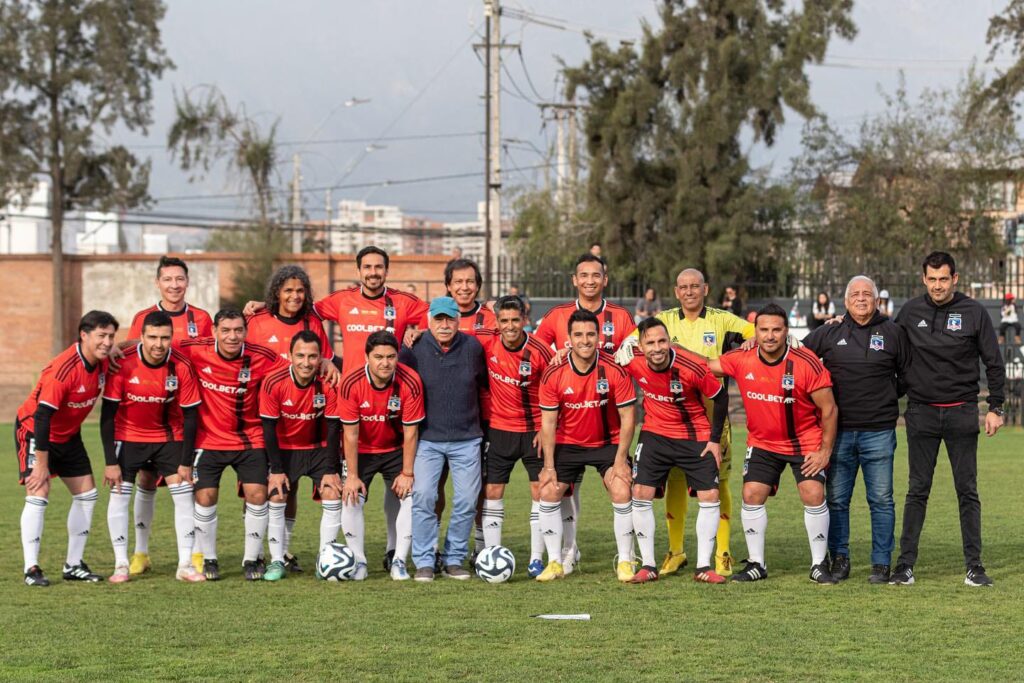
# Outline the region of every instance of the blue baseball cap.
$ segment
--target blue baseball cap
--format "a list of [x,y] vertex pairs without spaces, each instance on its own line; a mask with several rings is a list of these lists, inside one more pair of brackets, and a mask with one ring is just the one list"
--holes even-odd
[[459,310],[454,298],[447,296],[440,296],[431,300],[429,308],[429,317],[434,318],[443,315],[456,319],[459,317]]

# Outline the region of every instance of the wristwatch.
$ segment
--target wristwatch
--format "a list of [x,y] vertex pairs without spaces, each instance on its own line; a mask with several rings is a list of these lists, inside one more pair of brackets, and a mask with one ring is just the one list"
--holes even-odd
[[994,408],[990,408],[989,411],[990,412],[996,415],[1001,418],[1004,417],[1004,411],[1002,407],[996,407]]

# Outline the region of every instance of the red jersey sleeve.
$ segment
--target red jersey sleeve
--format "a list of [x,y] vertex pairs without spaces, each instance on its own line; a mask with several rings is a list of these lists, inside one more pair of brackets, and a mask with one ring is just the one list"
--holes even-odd
[[533,336],[547,345],[554,345],[556,339],[552,317],[549,313],[541,322],[537,329],[533,332]]
[[722,390],[724,385],[714,376],[706,362],[701,360],[701,374],[695,373],[695,384],[703,395],[709,398],[713,398]]
[[212,318],[206,311],[199,309],[193,309],[195,321],[197,328],[197,334],[199,338],[212,336],[213,329]]
[[190,363],[186,362],[181,364],[178,370],[178,380],[179,386],[178,401],[179,407],[184,408],[196,406],[201,403],[201,396],[199,390],[198,381],[194,368]]
[[149,311],[141,311],[134,316],[126,339],[141,339],[141,333],[142,323],[144,319],[144,313]]
[[346,388],[347,382],[343,382],[339,386],[337,394],[337,413],[343,423],[348,424],[359,424],[360,420],[359,407],[359,403],[354,394],[354,387],[350,386]]
[[718,359],[724,374],[735,377],[739,370],[739,362],[742,356],[742,352],[732,352],[721,355]]
[[280,403],[278,398],[274,389],[279,383],[264,383],[260,390],[259,401],[259,413],[261,418],[279,419],[280,415]]
[[402,413],[401,419],[404,425],[417,424],[425,419],[425,411],[422,382],[418,375],[412,370],[407,370],[403,374],[401,387]]
[[549,370],[543,376],[539,391],[539,404],[542,410],[557,410],[560,406],[560,396],[558,391],[556,378],[558,373],[554,371],[549,366]]
[[339,292],[335,292],[320,300],[314,303],[313,309],[317,316],[324,320],[338,322],[339,318],[338,313],[338,298]]
[[38,396],[38,402],[46,405],[56,410],[61,407],[68,392],[68,384],[57,379],[55,373],[41,383],[40,392]]
[[320,320],[314,316],[310,316],[309,319],[311,329],[319,337],[322,351],[322,357],[329,361],[333,360],[335,355],[333,349],[333,345],[327,335],[324,326]]
[[121,372],[114,372],[107,376],[106,382],[103,394],[104,398],[117,401],[121,400],[123,396],[123,378]]
[[339,401],[337,392],[328,387],[325,391],[325,400],[326,402],[324,416],[329,419],[339,419]]
[[630,375],[622,368],[616,364],[611,356],[603,357],[602,358],[608,362],[608,368],[607,374],[615,403],[619,407],[626,407],[636,402],[636,393]]
[[830,373],[818,359],[813,362],[803,363],[805,380],[808,394],[811,394],[821,389],[833,386]]

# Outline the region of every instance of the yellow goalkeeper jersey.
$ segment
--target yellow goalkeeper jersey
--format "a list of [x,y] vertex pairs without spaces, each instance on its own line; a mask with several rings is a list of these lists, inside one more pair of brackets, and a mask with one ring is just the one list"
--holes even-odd
[[[705,306],[697,318],[692,321],[686,319],[680,306],[657,314],[657,318],[665,323],[671,341],[688,350],[710,359],[716,359],[723,353],[744,340],[754,336],[754,325],[730,312],[720,309]],[[635,329],[632,336],[637,336]]]

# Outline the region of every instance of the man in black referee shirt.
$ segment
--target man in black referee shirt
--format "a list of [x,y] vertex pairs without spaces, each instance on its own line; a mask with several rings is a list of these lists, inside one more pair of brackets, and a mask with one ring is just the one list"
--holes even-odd
[[954,290],[958,280],[954,259],[946,252],[932,252],[923,262],[923,281],[927,290],[926,294],[908,301],[895,318],[906,331],[911,347],[912,361],[906,377],[908,404],[905,415],[909,454],[909,486],[904,509],[901,553],[890,584],[913,584],[919,539],[924,522],[940,441],[945,442],[952,469],[958,500],[963,548],[967,570],[965,584],[969,586],[991,586],[993,582],[986,574],[981,562],[981,508],[976,484],[977,472],[979,355],[985,366],[988,388],[988,411],[985,417],[985,434],[993,437],[1003,424],[1004,369],[992,320],[980,303]]

